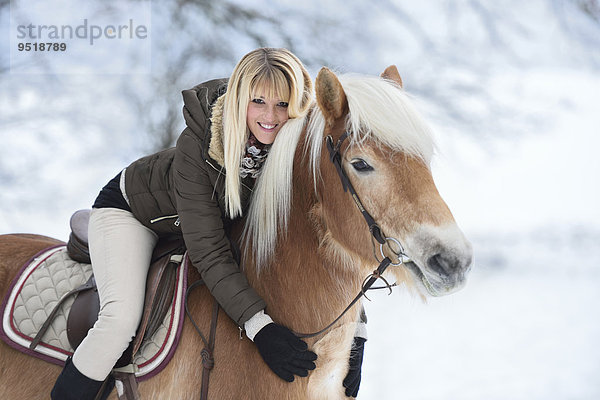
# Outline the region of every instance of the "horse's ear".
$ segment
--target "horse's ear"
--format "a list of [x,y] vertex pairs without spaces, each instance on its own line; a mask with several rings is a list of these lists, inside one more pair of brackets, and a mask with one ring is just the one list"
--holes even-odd
[[381,75],[382,78],[390,80],[395,82],[401,87],[403,87],[403,83],[397,68],[395,65],[389,65],[384,71]]
[[319,72],[316,81],[315,88],[318,105],[323,113],[328,124],[331,125],[342,116],[347,106],[347,99],[341,84],[336,76],[332,71],[325,67],[323,67]]

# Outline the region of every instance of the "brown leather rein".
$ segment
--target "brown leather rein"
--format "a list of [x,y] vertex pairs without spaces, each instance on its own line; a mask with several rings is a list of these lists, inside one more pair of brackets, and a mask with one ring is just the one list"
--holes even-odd
[[209,338],[207,339],[199,328],[189,311],[188,302],[190,293],[194,288],[204,284],[204,280],[200,279],[190,285],[186,290],[184,308],[187,315],[204,344],[204,348],[201,351],[202,365],[203,369],[202,373],[201,390],[200,400],[206,400],[208,397],[208,389],[210,373],[214,366],[214,350],[219,309],[219,305],[215,299],[213,299],[213,309],[211,321]]

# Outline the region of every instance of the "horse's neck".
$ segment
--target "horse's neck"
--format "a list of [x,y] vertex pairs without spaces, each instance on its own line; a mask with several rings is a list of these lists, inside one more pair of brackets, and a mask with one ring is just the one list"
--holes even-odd
[[[362,279],[356,271],[357,267],[346,251],[333,240],[321,221],[320,214],[321,206],[313,194],[314,190],[312,179],[303,174],[295,173],[294,177],[293,202],[286,235],[281,235],[271,264],[257,275],[255,267],[249,273],[250,281],[267,303],[267,311],[274,320],[300,332],[311,332],[319,330],[336,318],[350,302],[359,290]],[[359,310],[356,306],[345,320],[355,320]],[[299,159],[296,168],[306,168]]]
[[[280,246],[283,251],[277,252],[273,263],[256,277],[253,285],[265,300],[267,305],[267,311],[276,321],[301,332],[311,332],[319,330],[336,318],[350,302],[360,288],[360,278],[354,277],[334,255],[317,247],[316,236],[307,240],[304,236],[297,235],[299,225],[290,220],[290,229],[287,237]],[[312,246],[305,245],[310,242]]]

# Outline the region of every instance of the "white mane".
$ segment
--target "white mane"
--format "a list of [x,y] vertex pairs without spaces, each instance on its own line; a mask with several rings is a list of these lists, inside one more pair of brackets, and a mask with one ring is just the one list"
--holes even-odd
[[[434,150],[434,146],[430,131],[426,123],[414,107],[408,95],[395,84],[378,77],[349,74],[338,77],[345,91],[349,107],[349,113],[346,126],[352,144],[360,144],[370,139],[381,145],[419,157],[429,164]],[[278,235],[286,233],[291,204],[291,190],[294,154],[305,123],[305,119],[295,119],[287,122],[283,127],[273,145],[254,188],[243,235],[246,248],[251,244],[258,270],[267,265],[275,249]],[[308,122],[306,140],[306,147],[309,152],[315,186],[319,175],[319,162],[322,149],[325,120],[319,108],[315,104]]]

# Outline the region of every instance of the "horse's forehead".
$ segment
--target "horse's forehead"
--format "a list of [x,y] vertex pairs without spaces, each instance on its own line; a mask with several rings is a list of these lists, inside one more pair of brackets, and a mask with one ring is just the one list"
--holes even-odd
[[420,159],[420,157],[409,153],[404,148],[393,147],[373,138],[370,138],[366,140],[352,140],[349,144],[346,151],[348,155],[353,155],[362,154],[384,160],[394,163],[409,158],[416,158]]
[[389,157],[392,155],[399,155],[412,156],[424,160],[427,165],[430,163],[434,145],[430,137],[424,131],[421,136],[420,132],[411,132],[408,134],[403,134],[391,128],[383,132],[379,132],[374,130],[369,130],[367,133],[351,131],[347,146],[348,149],[352,148],[357,152],[373,153],[373,155]]

